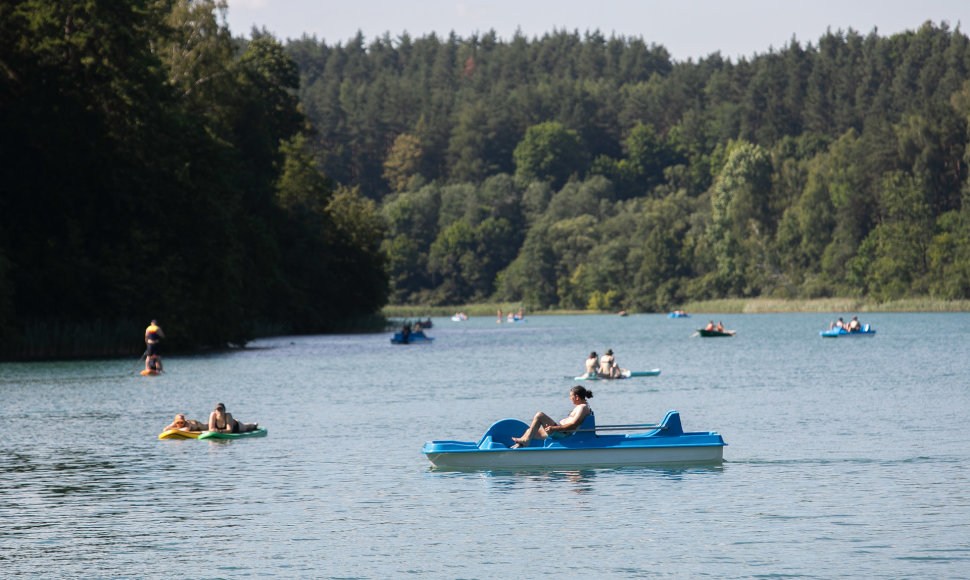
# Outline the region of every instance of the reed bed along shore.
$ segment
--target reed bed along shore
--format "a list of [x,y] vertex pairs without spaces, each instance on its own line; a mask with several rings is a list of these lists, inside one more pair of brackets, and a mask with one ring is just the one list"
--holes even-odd
[[[671,308],[688,312],[706,313],[803,313],[892,312],[970,312],[970,300],[941,300],[929,298],[915,298],[881,302],[858,298],[826,298],[799,300],[795,299],[751,298],[694,301]],[[450,316],[460,311],[469,316],[497,316],[498,310],[505,314],[518,311],[522,304],[507,302],[493,303],[441,306],[399,305],[388,305],[381,311],[385,317],[396,319],[419,319],[438,316]],[[524,315],[575,314],[591,314],[614,313],[609,311],[552,309],[548,310],[533,310],[523,306]]]
[[879,302],[856,298],[825,298],[805,300],[789,300],[761,298],[752,299],[731,299],[691,302],[680,309],[690,312],[735,313],[815,313],[872,312],[961,312],[970,311],[970,300],[949,301],[926,298],[904,299],[886,302]]

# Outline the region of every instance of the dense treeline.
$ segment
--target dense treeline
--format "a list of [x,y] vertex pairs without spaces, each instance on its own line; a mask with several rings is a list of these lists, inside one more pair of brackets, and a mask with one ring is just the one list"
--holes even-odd
[[333,330],[350,317],[372,314],[387,301],[387,276],[380,244],[384,234],[377,206],[348,187],[336,187],[319,172],[306,141],[314,132],[297,105],[298,68],[277,40],[254,31],[251,41],[234,41],[223,22],[224,0],[111,0],[81,3],[70,0],[0,0],[0,355],[20,358],[141,352],[143,328],[151,318],[159,318],[173,347],[242,343],[263,331],[307,332]]
[[558,31],[531,40],[519,35],[506,42],[489,33],[471,38],[384,36],[367,44],[361,34],[345,44],[328,45],[311,37],[287,43],[286,50],[300,67],[300,100],[319,131],[310,138],[324,174],[382,204],[394,302],[457,303],[482,299],[519,300],[532,307],[663,310],[687,300],[755,296],[864,296],[879,300],[911,296],[970,298],[970,219],[967,192],[970,44],[962,32],[928,22],[917,30],[887,37],[834,31],[805,46],[794,40],[781,49],[734,62],[715,53],[698,61],[674,62],[664,48],[634,39]]

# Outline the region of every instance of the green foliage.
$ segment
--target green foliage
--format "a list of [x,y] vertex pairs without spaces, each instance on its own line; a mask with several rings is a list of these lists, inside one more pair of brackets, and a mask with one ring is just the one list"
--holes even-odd
[[305,135],[297,133],[290,140],[281,143],[280,150],[284,157],[282,168],[277,184],[277,203],[282,207],[292,212],[304,211],[318,214],[322,214],[330,201],[331,182],[317,170],[313,156],[308,150]]
[[393,191],[404,191],[415,176],[419,175],[421,156],[421,149],[420,142],[416,137],[406,134],[401,134],[396,138],[384,164],[384,171],[383,176],[388,182]]
[[927,253],[929,273],[929,292],[931,296],[949,300],[958,299],[970,295],[970,219],[965,211],[945,213],[937,221],[933,239]]
[[899,172],[895,172],[885,176],[880,189],[880,224],[869,234],[860,247],[857,256],[849,262],[850,279],[868,290],[869,294],[881,301],[893,300],[909,296],[926,294],[925,278],[929,271],[928,254],[933,235],[932,218],[929,205],[926,201],[927,192],[923,182]]
[[585,154],[581,140],[576,132],[566,129],[562,124],[555,122],[547,122],[528,128],[523,139],[515,149],[514,154],[517,175],[530,179],[547,181],[555,188],[561,187],[571,175],[583,172]]
[[4,356],[80,352],[71,334],[102,344],[100,352],[141,351],[140,327],[128,346],[118,346],[119,329],[152,316],[162,320],[173,347],[243,343],[262,329],[308,333],[346,327],[347,319],[370,314],[386,303],[430,303],[499,300],[533,309],[561,307],[660,311],[693,301],[745,297],[856,296],[903,303],[923,295],[956,300],[969,298],[970,43],[962,32],[931,23],[887,38],[841,31],[734,62],[719,55],[675,64],[663,47],[599,33],[554,32],[532,40],[518,34],[506,43],[492,31],[465,39],[454,36],[356,38],[334,46],[308,38],[282,45],[265,31],[234,40],[223,24],[225,0],[105,3],[26,0],[0,6],[0,216],[0,348]]
[[147,319],[160,319],[172,350],[245,343],[260,329],[318,332],[339,327],[348,318],[377,311],[386,301],[387,285],[375,208],[331,198],[331,182],[321,174],[303,136],[313,134],[297,105],[298,68],[278,41],[260,32],[238,49],[217,15],[227,8],[222,0],[147,2],[74,2],[31,0],[0,5],[0,153],[0,307],[0,356],[17,358],[142,353],[142,330]]
[[587,310],[606,311],[613,310],[617,304],[617,292],[613,290],[608,291],[604,293],[597,290],[593,292],[587,305]]

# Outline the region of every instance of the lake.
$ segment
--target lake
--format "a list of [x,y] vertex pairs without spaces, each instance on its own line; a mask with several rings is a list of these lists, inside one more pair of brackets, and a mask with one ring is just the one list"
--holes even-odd
[[[394,346],[384,334],[281,337],[256,341],[243,351],[165,359],[165,374],[144,378],[135,359],[0,364],[0,569],[4,577],[382,578],[387,577],[504,578],[566,573],[569,577],[866,578],[970,577],[970,442],[966,428],[970,411],[970,313],[876,313],[859,316],[877,331],[875,338],[819,338],[836,314],[713,315],[738,336],[700,339],[694,332],[713,316],[535,316],[514,325],[477,317],[461,323],[434,317],[433,344]],[[721,465],[500,472],[432,471],[420,448],[431,439],[477,440],[492,422],[509,417],[528,421],[538,409],[562,418],[571,408],[568,395],[588,353],[612,348],[620,366],[634,370],[663,369],[660,376],[588,383],[598,423],[658,422],[669,409],[680,411],[685,430],[717,430],[728,444]],[[219,401],[238,419],[268,427],[269,436],[230,442],[156,439],[177,412],[202,421]]]

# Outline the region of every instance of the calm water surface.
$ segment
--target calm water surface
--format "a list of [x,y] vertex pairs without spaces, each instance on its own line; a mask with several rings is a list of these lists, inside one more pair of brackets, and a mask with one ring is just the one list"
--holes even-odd
[[[966,429],[970,406],[970,314],[954,314],[873,314],[862,317],[879,332],[875,338],[823,339],[816,334],[835,316],[810,314],[720,316],[738,337],[721,339],[691,337],[708,318],[671,319],[660,315],[532,317],[525,323],[499,325],[487,317],[460,323],[434,318],[433,345],[391,346],[387,334],[275,338],[259,341],[246,351],[190,358],[167,357],[165,375],[142,378],[135,360],[0,365],[0,577],[253,577],[378,578],[411,575],[446,578],[536,577],[549,571],[587,577],[970,578],[970,440]],[[491,423],[506,416],[527,420],[539,409],[563,417],[570,409],[568,393],[590,350],[613,349],[620,365],[637,371],[661,367],[661,376],[591,384],[600,423],[658,422],[668,409],[680,410],[685,430],[719,430],[728,444],[722,466],[501,472],[432,472],[420,449],[430,439],[477,440]],[[160,441],[156,436],[178,411],[201,421],[219,400],[239,419],[267,426],[269,437],[228,442]]]

